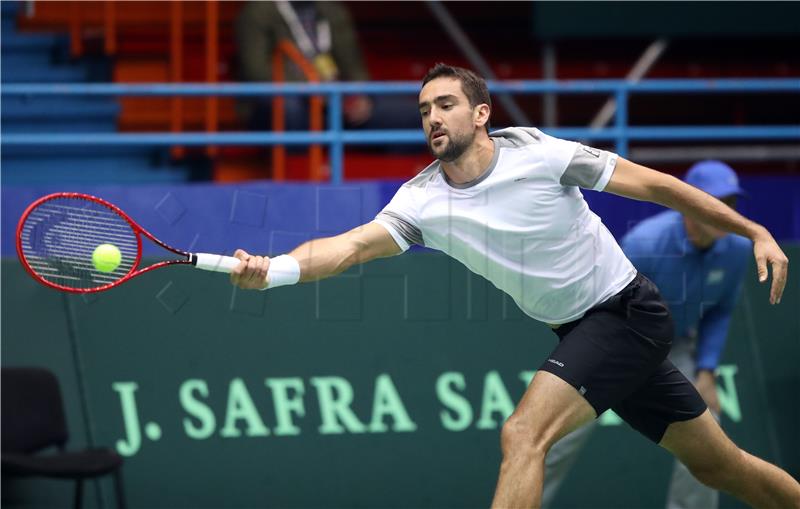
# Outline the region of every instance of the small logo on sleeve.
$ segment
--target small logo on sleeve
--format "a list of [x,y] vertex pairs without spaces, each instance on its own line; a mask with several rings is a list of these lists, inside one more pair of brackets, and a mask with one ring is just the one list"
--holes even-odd
[[596,149],[590,147],[582,146],[583,150],[596,158],[600,158],[600,151]]
[[552,363],[560,367],[564,367],[564,363],[551,358],[546,361]]

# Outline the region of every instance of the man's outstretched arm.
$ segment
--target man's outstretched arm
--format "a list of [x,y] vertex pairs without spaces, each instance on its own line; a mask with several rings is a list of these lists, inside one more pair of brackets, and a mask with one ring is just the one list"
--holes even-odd
[[676,210],[695,219],[733,233],[750,238],[753,242],[759,281],[766,282],[768,275],[768,263],[772,268],[772,283],[769,301],[773,304],[779,303],[787,280],[788,259],[766,228],[744,217],[717,199],[698,189],[674,177],[619,158],[617,165],[605,189],[607,192],[639,200],[654,202]]
[[[341,273],[353,265],[367,262],[377,258],[392,256],[402,253],[401,249],[386,229],[377,223],[371,222],[334,237],[316,239],[303,243],[288,254],[271,259],[269,257],[252,255],[240,249],[233,254],[242,261],[231,274],[231,283],[243,289],[263,289],[271,286],[271,279],[284,276],[287,272],[292,273],[299,277],[299,282],[307,282],[321,279]],[[270,271],[274,259],[275,263]]]

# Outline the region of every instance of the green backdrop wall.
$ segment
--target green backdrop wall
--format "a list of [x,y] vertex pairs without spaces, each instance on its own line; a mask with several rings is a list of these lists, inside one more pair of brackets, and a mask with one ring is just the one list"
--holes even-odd
[[[330,280],[267,292],[235,292],[224,276],[180,268],[156,271],[106,293],[88,297],[61,294],[36,284],[12,258],[2,261],[2,365],[34,365],[52,368],[62,381],[73,448],[88,444],[113,446],[126,456],[124,476],[131,508],[301,507],[482,508],[490,504],[499,463],[499,428],[556,339],[547,328],[523,316],[510,299],[441,254],[417,253],[371,263]],[[736,313],[719,380],[725,430],[743,447],[800,475],[800,442],[795,431],[800,415],[794,390],[800,383],[800,278],[794,269],[782,305],[768,306],[766,288],[756,284],[754,269]],[[671,464],[669,455],[606,414],[557,500],[557,507],[662,508]],[[37,479],[3,481],[3,507],[51,507],[71,504],[71,484]],[[88,506],[114,506],[109,484],[101,481],[89,493]],[[790,259],[800,259],[800,246],[788,246]],[[726,497],[722,507],[743,507]]]

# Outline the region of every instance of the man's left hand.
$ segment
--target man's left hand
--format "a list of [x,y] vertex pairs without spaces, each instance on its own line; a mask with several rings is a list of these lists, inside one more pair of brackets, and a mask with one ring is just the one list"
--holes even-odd
[[770,304],[779,304],[786,284],[788,273],[788,259],[769,232],[764,229],[764,234],[754,239],[753,249],[757,265],[757,270],[759,282],[764,283],[768,277],[768,264],[771,265],[772,279],[773,279],[770,292]]

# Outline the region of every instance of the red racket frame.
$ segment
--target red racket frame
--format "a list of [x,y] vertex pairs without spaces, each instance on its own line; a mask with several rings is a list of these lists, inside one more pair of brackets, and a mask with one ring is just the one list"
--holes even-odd
[[[19,259],[26,271],[35,279],[46,286],[67,292],[83,294],[104,291],[119,285],[132,278],[155,269],[171,265],[192,264],[190,253],[179,250],[159,240],[137,223],[118,207],[103,199],[88,194],[71,192],[60,192],[47,195],[38,199],[26,208],[19,221],[16,231],[16,248]],[[23,226],[30,213],[41,204],[59,198],[82,199],[102,205],[122,217],[131,227],[135,234],[137,241],[137,255],[129,272],[117,281],[101,286],[93,288],[74,288],[57,284],[46,280],[37,274],[28,263],[23,253],[21,235]],[[169,251],[186,257],[186,260],[166,260],[137,270],[141,261],[142,253],[142,242],[141,235],[143,235],[158,245]]]

